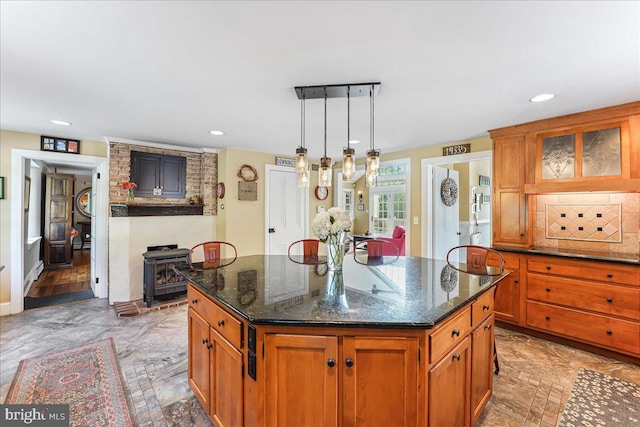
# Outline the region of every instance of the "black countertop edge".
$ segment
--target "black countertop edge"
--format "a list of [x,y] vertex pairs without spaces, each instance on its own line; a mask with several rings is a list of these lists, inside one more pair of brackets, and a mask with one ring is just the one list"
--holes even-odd
[[602,261],[633,265],[640,265],[640,255],[626,254],[611,252],[596,251],[573,249],[566,249],[546,247],[518,248],[493,246],[493,249],[504,252],[509,252],[527,254],[544,255],[577,259],[584,259],[596,261]]

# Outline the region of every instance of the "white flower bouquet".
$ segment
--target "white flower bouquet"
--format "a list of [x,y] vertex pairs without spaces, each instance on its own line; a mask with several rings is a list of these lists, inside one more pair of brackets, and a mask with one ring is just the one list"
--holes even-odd
[[337,207],[333,207],[326,211],[317,214],[312,222],[312,230],[314,235],[321,241],[326,243],[327,247],[327,263],[330,270],[341,270],[344,257],[344,233],[350,231],[352,223],[350,219],[348,213]]
[[336,236],[341,233],[350,231],[352,223],[349,217],[348,213],[337,207],[332,207],[327,211],[321,212],[317,214],[312,222],[312,230],[315,236],[322,242],[327,242],[327,239],[332,235]]

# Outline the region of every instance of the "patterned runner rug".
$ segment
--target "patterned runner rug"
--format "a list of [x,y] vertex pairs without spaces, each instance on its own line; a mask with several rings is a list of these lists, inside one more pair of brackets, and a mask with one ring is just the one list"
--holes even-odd
[[558,427],[586,427],[590,426],[599,427],[609,426],[622,427],[640,426],[640,386],[599,372],[581,368],[579,372],[568,401],[565,407],[562,420]]
[[21,361],[6,398],[5,404],[69,404],[70,426],[136,426],[135,413],[128,394],[124,388],[116,356],[113,339],[110,338],[50,353]]

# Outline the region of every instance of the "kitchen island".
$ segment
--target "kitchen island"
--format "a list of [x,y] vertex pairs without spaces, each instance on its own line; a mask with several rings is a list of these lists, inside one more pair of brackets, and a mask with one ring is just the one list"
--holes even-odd
[[464,272],[465,264],[448,266],[445,261],[403,256],[393,262],[364,266],[351,257],[346,257],[342,272],[327,271],[325,263],[304,264],[286,256],[256,255],[224,261],[222,267],[211,269],[180,267],[174,269],[189,280],[189,384],[215,426],[392,426],[469,426],[477,419],[492,393],[493,363],[493,298],[495,286],[508,272],[488,272],[496,275],[474,275]]

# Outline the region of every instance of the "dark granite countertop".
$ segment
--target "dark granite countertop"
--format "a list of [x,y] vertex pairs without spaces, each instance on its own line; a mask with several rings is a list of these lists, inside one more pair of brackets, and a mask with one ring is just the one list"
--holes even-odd
[[401,257],[392,264],[375,266],[358,264],[351,256],[346,256],[342,274],[326,271],[326,264],[308,265],[293,262],[286,256],[255,255],[237,258],[235,262],[221,268],[201,270],[179,267],[174,268],[198,288],[251,323],[258,324],[395,328],[431,328],[448,317],[480,294],[490,289],[500,280],[508,275],[506,271],[496,276],[479,276],[452,269],[445,261],[414,257]]
[[603,251],[558,248],[538,246],[534,246],[528,249],[521,248],[494,247],[494,249],[505,252],[546,255],[579,259],[583,259],[614,262],[635,265],[640,265],[640,254],[631,254]]

